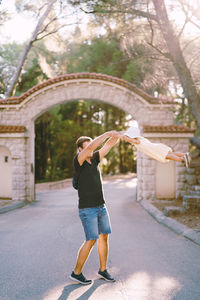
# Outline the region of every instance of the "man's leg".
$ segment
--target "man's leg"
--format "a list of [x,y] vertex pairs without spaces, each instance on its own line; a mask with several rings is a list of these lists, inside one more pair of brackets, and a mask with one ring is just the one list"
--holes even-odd
[[82,272],[82,269],[90,253],[90,252],[94,245],[96,241],[97,240],[86,240],[81,247],[78,252],[78,255],[76,265],[74,269],[74,273],[78,275],[79,274]]
[[107,265],[108,251],[109,247],[108,242],[108,234],[101,234],[99,235],[98,244],[98,251],[100,263],[100,268],[98,272],[98,273],[100,276],[102,278],[107,281],[114,282],[115,280],[109,273],[107,270]]
[[82,273],[82,269],[89,255],[92,248],[96,241],[97,240],[86,240],[79,250],[77,260],[76,265],[70,276],[69,276],[71,280],[78,282],[85,285],[93,283],[92,282],[92,280],[90,280],[86,279],[84,275]]
[[110,281],[114,282],[116,280],[115,279],[111,277],[106,268],[107,266],[108,251],[109,247],[108,242],[108,236],[111,232],[111,228],[110,224],[109,215],[108,213],[105,205],[104,205],[99,208],[99,215],[98,222],[99,232],[98,246],[97,248],[99,256],[100,264],[100,268],[98,272],[101,278],[105,279],[106,281]]
[[109,247],[108,242],[108,234],[101,234],[99,235],[98,244],[98,251],[100,263],[100,270],[103,271],[105,270],[107,265],[108,251]]
[[85,263],[89,255],[91,250],[94,245],[99,234],[98,233],[98,226],[97,209],[98,208],[95,207],[91,208],[79,209],[79,216],[81,220],[84,229],[86,241],[83,243],[78,252],[77,260],[76,265],[74,269],[74,273],[76,274],[80,274]]

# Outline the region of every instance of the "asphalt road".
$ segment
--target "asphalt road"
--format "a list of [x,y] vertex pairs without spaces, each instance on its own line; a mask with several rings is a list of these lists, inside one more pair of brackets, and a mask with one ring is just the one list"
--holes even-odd
[[68,277],[72,270],[76,260],[77,251],[84,239],[84,236],[77,210],[77,198],[76,191],[71,187],[63,190],[45,191],[38,192],[36,202],[23,208],[0,215],[0,300],[26,300],[56,300],[75,299],[82,300],[86,299],[97,300],[167,300],[171,299],[184,300],[200,300],[200,247],[187,239],[177,235],[172,231],[156,222],[136,201],[136,179],[118,179],[114,181],[104,183],[105,195],[112,223],[112,233],[110,237],[110,251],[108,265],[110,272],[118,280],[114,283],[109,283],[97,278],[97,271],[99,267],[97,250],[95,246],[83,270],[85,276],[95,280],[91,286],[84,286],[71,282]]

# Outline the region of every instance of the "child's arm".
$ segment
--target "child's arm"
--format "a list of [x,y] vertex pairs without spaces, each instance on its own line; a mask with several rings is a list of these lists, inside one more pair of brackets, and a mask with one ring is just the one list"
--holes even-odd
[[123,140],[128,142],[132,144],[140,144],[140,142],[138,138],[131,138],[123,134],[125,133],[122,131],[119,133],[121,134],[120,138]]

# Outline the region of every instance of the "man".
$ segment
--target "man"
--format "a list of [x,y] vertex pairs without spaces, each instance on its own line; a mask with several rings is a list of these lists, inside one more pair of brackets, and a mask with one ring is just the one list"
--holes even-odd
[[[87,280],[82,273],[83,267],[97,239],[98,241],[98,247],[97,247],[99,256],[100,266],[98,273],[101,277],[108,281],[115,281],[108,272],[106,268],[107,267],[108,249],[108,236],[111,232],[111,229],[109,217],[105,204],[102,186],[101,176],[98,165],[100,161],[110,150],[116,143],[121,134],[112,130],[99,136],[93,140],[89,137],[84,136],[79,138],[76,143],[77,144],[78,152],[74,159],[74,165],[75,171],[78,176],[79,215],[85,232],[86,239],[79,250],[75,267],[70,276],[71,279],[82,284],[91,284],[93,280]],[[99,151],[94,152],[108,137],[107,141]]]

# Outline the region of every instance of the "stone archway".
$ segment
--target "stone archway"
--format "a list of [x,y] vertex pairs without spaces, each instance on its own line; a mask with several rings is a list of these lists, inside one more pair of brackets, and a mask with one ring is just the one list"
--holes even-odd
[[[3,144],[9,141],[15,145],[14,148],[15,155],[13,157],[14,165],[17,170],[18,176],[13,176],[13,199],[18,200],[34,201],[34,122],[39,116],[52,107],[59,104],[84,99],[96,100],[108,103],[121,109],[127,113],[132,115],[139,123],[144,132],[144,136],[146,135],[155,140],[164,141],[177,150],[180,145],[182,152],[188,149],[188,137],[192,136],[192,132],[188,129],[173,125],[173,107],[174,103],[168,99],[163,99],[152,97],[134,85],[121,79],[103,74],[87,73],[79,73],[77,74],[68,74],[48,80],[32,88],[19,97],[13,97],[0,102],[0,139]],[[148,199],[155,197],[155,183],[152,178],[152,173],[155,173],[155,163],[150,159],[140,154],[138,156],[138,200],[145,198]],[[180,177],[179,175],[182,171],[176,171],[176,182],[179,182],[176,186],[176,195],[181,191],[183,183],[183,179],[180,185]],[[177,145],[177,139],[180,141]]]

